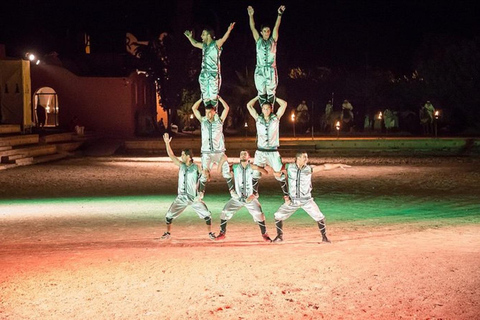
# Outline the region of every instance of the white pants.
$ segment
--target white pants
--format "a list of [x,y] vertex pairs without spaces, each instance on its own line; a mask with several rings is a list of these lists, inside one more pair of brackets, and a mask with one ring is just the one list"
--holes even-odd
[[171,205],[167,212],[165,217],[169,219],[175,219],[185,210],[188,205],[191,205],[194,210],[200,218],[204,219],[208,217],[211,217],[211,213],[208,209],[206,205],[203,201],[194,201],[186,195],[182,195],[177,195],[177,197]]
[[[275,172],[280,172],[283,166],[281,157],[278,151],[261,151],[257,150],[255,152],[254,165],[256,165],[260,167],[264,167],[268,164]],[[255,170],[254,173],[254,178],[258,178],[261,177],[261,173],[257,170]]]
[[200,73],[199,78],[199,82],[201,91],[202,99],[205,103],[212,101],[216,103],[221,85],[221,75],[217,72],[207,72],[205,71]]
[[[202,171],[205,170],[206,169],[210,171],[215,163],[216,164],[218,165],[225,153],[202,153],[201,159],[202,167]],[[232,176],[228,162],[229,161],[225,161],[222,166],[222,174],[223,178],[227,179],[231,179],[233,177]],[[202,173],[200,180],[206,182],[207,178],[203,172]]]
[[278,78],[277,69],[272,67],[267,67],[257,66],[255,70],[254,76],[254,80],[257,91],[259,96],[264,95],[275,96],[278,83]]
[[287,219],[300,208],[304,209],[314,220],[318,222],[326,217],[323,214],[320,210],[317,204],[315,203],[313,197],[307,200],[303,200],[293,199],[290,204],[284,204],[280,206],[280,207],[274,215],[275,220],[280,220],[282,221]]
[[231,198],[225,205],[219,217],[223,220],[230,220],[237,211],[243,207],[245,207],[252,216],[254,221],[258,223],[258,222],[262,222],[265,220],[265,216],[261,208],[260,202],[256,199],[248,203],[242,200],[238,200]]

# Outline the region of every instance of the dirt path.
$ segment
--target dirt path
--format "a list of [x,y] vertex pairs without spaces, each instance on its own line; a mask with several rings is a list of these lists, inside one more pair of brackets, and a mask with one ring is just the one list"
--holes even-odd
[[[415,163],[390,163],[386,160],[364,160],[348,171],[331,171],[313,183],[323,202],[330,198],[356,205],[381,197],[385,206],[413,208],[438,207],[439,220],[430,218],[416,219],[366,217],[347,221],[335,212],[335,204],[325,204],[332,244],[320,244],[318,232],[312,222],[298,213],[285,222],[285,243],[279,245],[262,243],[258,229],[245,213],[235,216],[229,224],[227,238],[224,242],[209,242],[203,225],[193,213],[187,211],[176,224],[174,238],[167,243],[157,240],[163,231],[161,212],[167,209],[176,192],[176,169],[165,159],[99,161],[87,158],[70,160],[0,172],[0,319],[477,319],[480,312],[480,258],[479,189],[478,159],[428,159]],[[271,176],[262,181],[262,199],[266,204],[269,227],[273,231],[270,197],[278,187]],[[211,194],[223,193],[224,181],[215,176],[208,187]],[[440,216],[444,211],[454,211],[454,217]],[[351,208],[366,215],[370,208]],[[211,200],[215,211],[223,205]],[[214,213],[215,231],[218,226],[218,213]],[[343,198],[347,190],[354,196]]]

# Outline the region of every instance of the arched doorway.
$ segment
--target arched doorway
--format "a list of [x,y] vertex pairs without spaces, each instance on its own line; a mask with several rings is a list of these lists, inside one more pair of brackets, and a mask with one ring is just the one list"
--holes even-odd
[[33,105],[34,121],[38,127],[59,127],[59,122],[58,117],[59,109],[58,96],[54,89],[47,87],[42,87],[35,92],[33,101]]

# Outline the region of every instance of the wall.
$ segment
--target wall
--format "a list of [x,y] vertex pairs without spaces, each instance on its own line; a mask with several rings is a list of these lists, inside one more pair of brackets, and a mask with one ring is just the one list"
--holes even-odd
[[86,131],[93,131],[110,136],[121,137],[133,137],[135,133],[135,113],[142,108],[155,108],[154,87],[147,82],[144,76],[133,73],[128,77],[124,78],[100,77],[79,77],[62,67],[50,65],[39,65],[31,67],[32,83],[32,93],[42,87],[51,87],[57,92],[59,103],[59,122],[61,127],[67,128],[69,123],[74,116],[78,117],[80,123],[86,127]]

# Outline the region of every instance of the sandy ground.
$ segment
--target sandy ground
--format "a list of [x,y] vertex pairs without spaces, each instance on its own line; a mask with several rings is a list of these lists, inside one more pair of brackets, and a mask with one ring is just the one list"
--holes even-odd
[[[285,222],[285,242],[281,244],[262,243],[258,229],[244,212],[234,217],[228,227],[227,239],[219,243],[207,239],[205,225],[188,209],[174,224],[173,239],[165,243],[158,239],[163,232],[163,215],[176,194],[177,170],[164,158],[82,158],[8,170],[0,173],[0,319],[480,319],[480,226],[479,222],[480,160],[475,158],[373,159],[312,159],[313,162],[342,161],[355,165],[348,170],[327,171],[314,180],[315,195],[324,199],[342,199],[343,207],[354,212],[368,212],[358,206],[363,202],[371,202],[380,197],[405,211],[431,206],[439,218],[414,219],[367,217],[348,220],[335,213],[335,206],[323,208],[332,244],[321,244],[318,230],[304,213],[299,212]],[[273,197],[279,188],[272,176],[262,179],[261,190],[270,233],[274,233],[272,208],[281,204]],[[214,231],[218,231],[218,213],[224,203],[210,196],[225,193],[225,183],[214,174],[205,200],[213,212]]]

